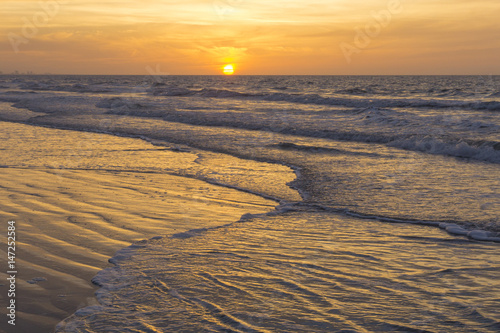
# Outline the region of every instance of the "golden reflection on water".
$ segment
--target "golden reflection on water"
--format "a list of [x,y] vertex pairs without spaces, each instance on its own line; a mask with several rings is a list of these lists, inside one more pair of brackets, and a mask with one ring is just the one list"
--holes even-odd
[[[125,310],[119,314],[123,327],[132,328],[143,322],[154,325],[156,329],[168,328],[202,331],[223,327],[227,329],[281,332],[304,331],[335,332],[345,330],[360,332],[415,331],[438,332],[493,332],[500,323],[500,311],[495,304],[500,296],[498,276],[500,265],[496,244],[473,242],[451,236],[439,229],[405,224],[394,224],[363,220],[335,214],[301,211],[278,216],[252,219],[223,228],[199,233],[190,238],[166,238],[152,241],[143,248],[135,250],[134,257],[119,261],[120,267],[101,272],[98,281],[105,281],[103,296],[104,305],[109,300],[125,304],[147,303],[161,312],[148,311],[141,313]],[[111,307],[91,316],[75,316],[88,325],[90,331],[95,327],[107,327],[114,314]],[[133,286],[123,285],[122,280],[113,278],[115,271],[118,277],[125,271],[127,278],[147,287],[139,292],[148,294],[141,297]]]
[[[159,235],[170,235],[192,229],[233,223],[246,213],[262,213],[273,210],[277,202],[226,187],[214,186],[194,177],[225,181],[240,177],[242,183],[248,182],[257,173],[263,171],[271,180],[273,172],[290,181],[294,176],[289,168],[262,163],[245,161],[238,163],[238,159],[228,157],[224,160],[231,164],[230,173],[206,172],[210,170],[211,156],[205,156],[201,163],[199,154],[190,151],[182,152],[169,150],[169,146],[155,146],[144,141],[99,134],[50,129],[11,123],[1,123],[0,146],[2,171],[0,175],[0,216],[5,220],[16,219],[19,234],[18,249],[19,261],[23,268],[18,277],[23,297],[19,299],[21,313],[20,331],[32,331],[34,326],[46,331],[52,330],[56,323],[72,313],[79,307],[96,301],[91,297],[95,288],[90,281],[97,272],[107,266],[107,260],[117,251],[133,242]],[[283,191],[293,193],[285,184],[268,180],[266,188],[270,196]],[[24,282],[40,276],[48,281],[33,285]],[[175,176],[176,172],[190,178]],[[41,310],[46,315],[38,316]]]

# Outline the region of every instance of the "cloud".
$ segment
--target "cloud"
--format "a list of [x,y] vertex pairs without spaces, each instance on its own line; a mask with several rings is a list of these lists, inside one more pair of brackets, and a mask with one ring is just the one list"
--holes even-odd
[[[338,45],[343,42],[351,43],[355,37],[357,27],[363,27],[374,20],[372,13],[387,9],[388,0],[313,0],[308,2],[289,0],[266,1],[262,0],[198,0],[168,1],[160,0],[126,1],[112,0],[92,1],[72,0],[58,9],[57,14],[21,47],[21,54],[15,54],[5,38],[1,43],[3,64],[0,70],[7,72],[15,68],[28,70],[36,62],[50,72],[68,71],[94,73],[104,70],[134,74],[143,74],[144,66],[160,63],[172,73],[181,74],[204,74],[218,74],[220,62],[239,61],[248,74],[292,74],[307,71],[319,74],[370,74],[381,70],[411,73],[420,72],[425,68],[430,72],[438,74],[440,66],[435,58],[459,55],[461,64],[450,60],[458,74],[462,70],[473,71],[489,67],[493,71],[498,70],[499,42],[497,35],[499,29],[500,3],[496,0],[481,0],[474,2],[462,0],[422,0],[418,2],[402,0],[403,12],[392,17],[391,21],[349,65],[344,60]],[[10,33],[22,34],[23,25],[41,11],[41,1],[3,1],[4,8],[0,18],[0,34],[6,36]]]

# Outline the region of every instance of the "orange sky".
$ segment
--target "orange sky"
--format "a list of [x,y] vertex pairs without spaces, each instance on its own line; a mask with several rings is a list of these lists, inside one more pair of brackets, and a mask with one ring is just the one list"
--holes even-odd
[[315,1],[273,0],[144,0],[138,1],[94,0],[2,0],[2,10],[0,14],[0,72],[9,73],[14,71],[61,74],[130,74],[147,75],[159,69],[159,74],[221,74],[224,64],[233,63],[237,74],[483,74],[500,74],[500,0],[319,0]]

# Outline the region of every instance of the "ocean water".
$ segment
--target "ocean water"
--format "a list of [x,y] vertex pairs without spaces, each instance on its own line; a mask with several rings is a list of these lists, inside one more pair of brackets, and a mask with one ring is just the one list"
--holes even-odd
[[[117,266],[101,271],[93,280],[99,285],[98,298],[101,305],[81,309],[57,326],[59,332],[288,332],[301,331],[334,332],[495,332],[500,330],[500,257],[498,253],[500,233],[500,76],[390,76],[368,77],[308,76],[166,76],[162,77],[116,76],[0,76],[0,120],[81,131],[101,132],[146,140],[159,147],[182,152],[196,152],[199,168],[176,166],[159,169],[252,193],[277,201],[277,207],[266,214],[245,216],[232,224],[150,239],[122,250],[111,260]],[[80,168],[79,159],[91,166],[93,142],[76,142],[90,153],[74,157],[72,168]],[[288,166],[288,174],[261,165]],[[136,160],[133,167],[140,170],[141,162]]]

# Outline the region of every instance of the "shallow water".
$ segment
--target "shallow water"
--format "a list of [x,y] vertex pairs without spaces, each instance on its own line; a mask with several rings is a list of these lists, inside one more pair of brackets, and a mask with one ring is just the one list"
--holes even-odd
[[[0,96],[4,103],[0,119],[89,131],[99,131],[154,140],[159,146],[165,141],[228,154],[246,159],[281,163],[301,171],[301,176],[295,184],[309,202],[358,213],[386,218],[456,223],[464,227],[499,231],[500,191],[500,110],[498,77],[465,76],[449,77],[409,77],[251,76],[220,77],[214,76],[169,76],[156,78],[99,76],[64,76],[16,77],[4,76]],[[258,185],[273,182],[269,176],[265,182],[248,180],[243,187],[261,193]],[[281,192],[278,198],[296,201],[300,199]],[[240,183],[237,176],[223,181],[227,184]],[[227,166],[231,161],[218,161]]]
[[120,251],[114,261],[118,266],[100,272],[93,280],[102,287],[97,294],[101,305],[80,310],[65,323],[59,325],[59,332],[221,332],[296,332],[303,331],[336,332],[496,332],[500,329],[499,288],[500,258],[496,244],[471,242],[450,236],[437,229],[427,227],[423,237],[419,226],[371,222],[333,214],[309,211],[288,213],[277,216],[251,218],[227,227],[206,231],[189,238],[178,237],[155,240]]
[[[127,200],[125,223],[132,231],[136,227],[129,216],[140,216],[146,197],[130,196],[128,178],[135,177],[134,188],[139,188],[154,201],[179,196],[186,199],[164,207],[157,205],[146,216],[153,222],[148,228],[148,236],[166,235],[123,250],[112,261],[118,266],[101,271],[93,281],[103,287],[98,292],[100,304],[82,309],[59,326],[60,332],[143,331],[215,331],[462,332],[493,332],[499,330],[498,295],[500,211],[500,110],[498,77],[188,77],[172,76],[160,78],[93,76],[3,77],[0,92],[0,120],[69,129],[64,131],[37,128],[37,135],[18,135],[29,128],[17,129],[3,122],[7,133],[4,163],[6,168],[51,169],[55,174],[71,170],[74,184],[94,173],[94,182],[104,181],[102,174],[120,175],[109,188],[118,200]],[[201,190],[205,186],[187,186],[172,195],[168,176],[179,176],[225,186],[228,192]],[[266,215],[229,219],[247,206],[270,212]],[[172,227],[185,216],[200,227],[178,232]],[[224,208],[202,207],[219,201]],[[273,200],[260,202],[250,194]],[[91,132],[105,132],[114,136],[101,136]],[[32,149],[42,140],[44,149]],[[106,235],[97,221],[93,225]]]
[[[219,154],[208,153],[203,162],[194,150],[185,152],[173,151],[164,146],[158,147],[142,140],[99,134],[52,129],[12,123],[0,122],[0,219],[4,221],[16,220],[16,259],[18,270],[16,281],[17,322],[14,331],[6,321],[0,321],[0,331],[21,333],[52,332],[57,323],[81,307],[96,303],[93,294],[96,288],[90,280],[100,270],[108,266],[107,260],[118,250],[144,238],[232,223],[245,213],[270,211],[277,202],[231,188],[213,185],[195,178],[197,174],[201,177],[212,159],[232,162],[232,168],[224,173],[212,169],[205,177],[215,184],[218,177],[231,179],[238,175],[242,184],[248,181],[248,177],[258,177],[253,170],[260,171],[274,179],[294,179],[294,173],[287,167],[241,160]],[[268,182],[266,189],[270,192],[294,193],[284,183]],[[0,283],[0,303],[7,303],[8,285]],[[7,266],[5,261],[0,264],[0,278],[7,279]],[[4,317],[8,308],[2,306],[1,312]],[[5,241],[1,240],[3,250],[7,248]],[[180,169],[185,176],[176,175]]]

